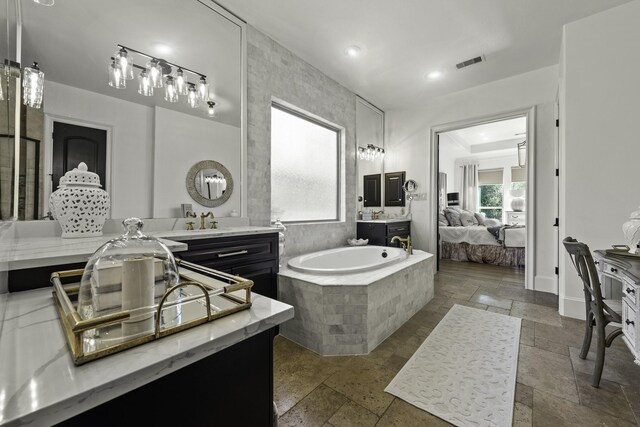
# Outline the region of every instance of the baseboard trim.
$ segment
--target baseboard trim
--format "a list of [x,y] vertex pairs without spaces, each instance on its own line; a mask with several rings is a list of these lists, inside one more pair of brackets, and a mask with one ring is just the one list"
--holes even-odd
[[534,279],[534,290],[544,292],[555,294],[557,295],[558,291],[557,290],[557,278],[555,277],[542,276],[536,275]]
[[583,298],[565,297],[560,298],[559,313],[564,316],[579,319],[584,321],[586,316],[585,311],[585,302]]

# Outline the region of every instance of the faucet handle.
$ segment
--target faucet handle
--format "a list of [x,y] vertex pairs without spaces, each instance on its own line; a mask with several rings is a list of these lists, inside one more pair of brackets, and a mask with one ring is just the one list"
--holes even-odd
[[192,231],[195,229],[193,228],[194,222],[186,222],[187,227],[187,231]]
[[218,221],[212,221],[210,227],[212,229],[217,229],[217,227]]

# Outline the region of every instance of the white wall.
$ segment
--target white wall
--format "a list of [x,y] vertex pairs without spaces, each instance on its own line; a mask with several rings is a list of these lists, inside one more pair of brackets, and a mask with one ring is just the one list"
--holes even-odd
[[[477,118],[530,107],[537,106],[536,128],[537,138],[537,151],[536,156],[538,177],[554,175],[554,163],[546,163],[547,158],[540,159],[538,154],[545,151],[553,153],[554,148],[553,133],[555,122],[552,112],[558,84],[558,66],[551,66],[426,101],[424,103],[386,112],[387,144],[387,154],[385,158],[385,170],[407,170],[407,178],[415,179],[419,186],[418,192],[428,192],[430,187],[431,171],[425,165],[430,164],[430,131],[432,127],[458,121]],[[435,224],[428,197],[414,200],[412,208],[413,215],[412,236],[417,248],[435,252],[435,248],[428,247],[428,231]],[[538,209],[538,226],[536,230],[536,243],[538,250],[554,251],[554,243],[552,222],[553,212],[542,212]],[[555,265],[540,264],[550,260],[540,259],[536,268],[536,273],[552,271]],[[548,190],[538,187],[537,199],[553,197]]]
[[[240,129],[204,118],[195,117],[163,108],[155,107],[155,133],[153,195],[153,217],[159,218],[170,217],[182,217],[180,203],[191,203],[196,211],[213,211],[215,216],[227,216],[234,209],[240,212],[240,179],[241,169],[240,146]],[[194,164],[203,160],[215,160],[226,167],[234,179],[234,190],[229,200],[219,207],[211,208],[200,205],[191,198],[186,189],[186,177],[189,170]]]
[[456,163],[456,159],[463,157],[467,157],[471,155],[470,151],[463,147],[446,133],[440,134],[439,147],[439,172],[447,173],[447,193],[459,191],[458,174]]
[[44,112],[57,118],[65,118],[83,122],[88,126],[93,125],[111,127],[111,189],[107,188],[111,196],[112,204],[111,217],[122,218],[129,216],[148,218],[152,216],[152,198],[153,126],[153,108],[46,80],[45,89]]
[[[566,25],[564,29],[563,53],[561,58],[562,82],[560,97],[560,132],[561,154],[560,175],[561,187],[560,236],[571,236],[588,244],[592,250],[610,247],[611,244],[626,243],[620,227],[640,203],[640,192],[637,187],[640,150],[637,133],[640,110],[640,13],[640,1],[634,1],[626,4]],[[567,255],[563,249],[560,266],[560,313],[568,316],[584,318],[584,302],[581,285]]]

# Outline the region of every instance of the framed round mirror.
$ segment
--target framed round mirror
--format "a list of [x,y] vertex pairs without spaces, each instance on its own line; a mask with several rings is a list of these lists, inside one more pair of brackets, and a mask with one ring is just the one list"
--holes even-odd
[[233,191],[234,184],[233,179],[228,169],[220,163],[212,160],[205,160],[197,163],[191,167],[187,175],[186,182],[187,190],[192,199],[201,205],[208,207],[218,207],[227,201],[230,197]]

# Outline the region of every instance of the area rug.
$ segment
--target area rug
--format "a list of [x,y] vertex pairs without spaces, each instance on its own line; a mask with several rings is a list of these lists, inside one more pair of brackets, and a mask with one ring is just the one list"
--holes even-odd
[[392,381],[384,390],[403,400],[457,426],[512,426],[521,319],[458,305],[454,305]]

